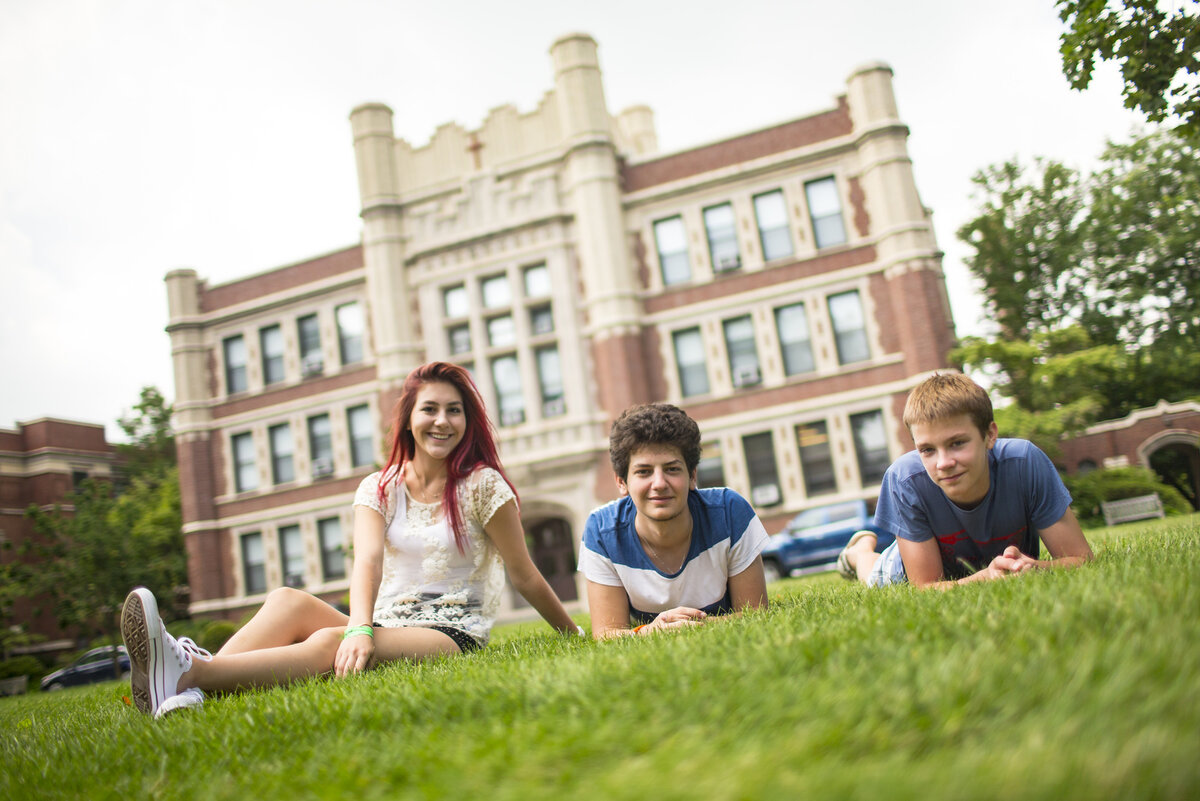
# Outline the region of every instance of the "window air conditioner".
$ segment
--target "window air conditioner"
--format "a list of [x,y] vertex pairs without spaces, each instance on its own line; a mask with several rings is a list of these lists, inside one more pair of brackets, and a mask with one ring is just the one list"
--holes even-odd
[[328,457],[314,459],[312,467],[312,474],[315,479],[327,478],[332,476],[334,472],[333,460]]
[[511,410],[503,411],[500,416],[500,421],[502,426],[512,426],[525,422],[525,414],[523,409],[516,410]]
[[303,359],[302,364],[302,377],[311,377],[323,374],[323,357],[319,354],[311,354]]
[[740,257],[738,254],[729,254],[718,257],[715,267],[717,272],[724,272],[737,269],[741,266]]
[[737,388],[758,385],[762,381],[760,368],[756,366],[740,368],[733,373],[733,385]]
[[542,413],[543,417],[554,417],[565,413],[565,401],[561,398],[545,401],[542,407]]
[[777,484],[768,484],[757,486],[752,488],[751,493],[751,498],[753,506],[770,506],[779,503],[781,499],[779,488]]

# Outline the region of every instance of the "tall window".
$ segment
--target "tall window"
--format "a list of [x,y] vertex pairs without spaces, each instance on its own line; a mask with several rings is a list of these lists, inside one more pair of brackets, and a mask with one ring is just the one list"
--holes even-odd
[[265,557],[261,532],[253,532],[242,535],[240,540],[245,591],[247,595],[261,593],[266,591]]
[[289,424],[284,423],[272,426],[268,429],[271,453],[273,484],[279,484],[293,481],[295,477],[293,456],[294,452],[292,432]]
[[492,360],[491,364],[492,376],[499,408],[499,421],[501,426],[515,425],[525,421],[525,408],[518,362],[515,355],[507,355]]
[[255,460],[253,437],[251,433],[246,432],[232,436],[231,440],[233,457],[235,488],[237,492],[244,492],[258,489],[258,478]]
[[470,352],[472,346],[469,323],[460,325],[454,326],[447,329],[450,349],[451,354],[455,355]]
[[687,248],[686,233],[681,216],[678,216],[655,222],[653,226],[663,283],[669,285],[685,282],[691,279],[690,267]]
[[702,445],[702,456],[697,467],[697,486],[702,487],[719,487],[726,486],[726,480],[724,475],[722,454],[720,442],[710,442]]
[[444,315],[448,318],[456,318],[465,317],[469,312],[469,305],[467,293],[465,286],[460,284],[446,288],[443,292]]
[[226,390],[228,394],[232,394],[245,391],[248,387],[247,372],[247,354],[243,335],[236,335],[223,339],[223,348],[225,367]]
[[309,448],[312,467],[312,474],[314,478],[323,478],[332,476],[334,469],[332,443],[331,421],[328,414],[322,414],[310,417],[307,422],[309,441]]
[[684,397],[709,393],[710,389],[702,337],[699,328],[690,328],[673,334],[676,361],[680,379],[681,393]]
[[751,501],[754,506],[771,506],[782,501],[775,458],[772,434],[769,431],[743,437],[743,444],[751,486]]
[[704,209],[703,215],[712,263],[712,268],[716,273],[736,269],[741,266],[740,252],[738,247],[735,216],[732,205],[727,203]]
[[554,417],[565,413],[564,391],[559,354],[557,346],[539,348],[535,351],[541,395],[543,417]]
[[870,359],[870,354],[865,326],[865,318],[860,297],[857,289],[829,296],[828,306],[833,328],[839,361],[843,365]]
[[542,306],[536,306],[529,309],[530,323],[530,327],[531,333],[535,336],[554,332],[554,320],[551,306],[547,304]]
[[798,425],[796,429],[797,441],[806,494],[810,496],[836,491],[837,485],[831,444],[826,422],[822,420]]
[[504,308],[512,304],[512,291],[506,274],[500,274],[484,279],[481,283],[481,290],[484,307],[488,309]]
[[761,383],[761,372],[755,343],[753,322],[749,315],[724,321],[723,325],[733,385],[737,387],[753,386]]
[[374,459],[374,454],[371,419],[368,405],[361,405],[347,409],[347,418],[350,440],[351,464],[356,467],[372,463]]
[[260,343],[264,385],[280,382],[284,379],[284,344],[281,326],[276,324],[260,329]]
[[864,486],[881,482],[884,474],[890,463],[890,457],[882,411],[876,410],[849,416],[849,421],[853,434],[861,482]]
[[758,195],[753,199],[764,261],[768,261],[791,256],[793,251],[785,199],[782,190],[777,190]]
[[335,517],[317,520],[318,537],[321,551],[322,574],[325,581],[346,577],[344,546],[340,518]]
[[300,528],[297,524],[279,527],[279,544],[284,582],[287,587],[303,587],[305,570],[303,546]]
[[545,264],[540,264],[525,268],[524,274],[525,297],[530,298],[537,298],[548,297],[551,292],[549,272]]
[[297,326],[302,376],[307,377],[321,374],[323,370],[323,355],[321,347],[319,319],[317,314],[308,314],[297,319]]
[[780,343],[785,374],[789,376],[814,371],[815,364],[810,334],[804,303],[797,303],[775,309],[776,326]]
[[813,230],[815,244],[819,249],[845,243],[847,239],[842,214],[841,203],[835,179],[829,177],[806,183],[805,188]]
[[364,320],[361,306],[356,301],[336,307],[335,314],[338,329],[340,358],[343,365],[358,363],[362,361],[364,356],[363,342],[364,338]]
[[488,344],[492,347],[505,347],[513,345],[516,339],[514,320],[510,313],[487,319],[486,324],[488,335]]

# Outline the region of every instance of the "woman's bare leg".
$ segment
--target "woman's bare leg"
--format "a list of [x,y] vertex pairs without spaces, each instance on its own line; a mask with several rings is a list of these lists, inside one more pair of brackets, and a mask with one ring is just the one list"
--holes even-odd
[[[193,660],[190,670],[180,675],[177,693],[194,686],[209,691],[232,691],[240,688],[271,687],[330,672],[345,628],[344,624],[322,628],[314,632],[301,642],[228,654],[224,649],[209,661]],[[436,656],[460,654],[460,649],[451,638],[441,632],[419,627],[375,629],[375,664],[405,659],[414,660]]]
[[217,655],[230,655],[302,643],[320,629],[347,625],[349,618],[327,603],[306,592],[284,587],[273,590],[253,617],[221,647]]

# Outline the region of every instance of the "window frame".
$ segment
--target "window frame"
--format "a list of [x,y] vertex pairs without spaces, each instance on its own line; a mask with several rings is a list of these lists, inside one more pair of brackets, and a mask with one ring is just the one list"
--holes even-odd
[[[243,334],[235,334],[222,338],[222,348],[226,395],[232,395],[245,392],[249,389],[248,374],[248,352]],[[240,364],[232,357],[232,348],[235,344],[240,347]]]
[[[713,274],[731,272],[741,268],[742,262],[737,230],[737,216],[731,201],[702,208],[702,216]],[[727,211],[730,219],[727,224],[723,223],[715,227],[710,218],[714,213]],[[714,239],[714,228],[720,236]],[[728,253],[731,244],[732,254]],[[722,252],[718,253],[718,246]]]
[[276,323],[259,328],[260,359],[264,386],[270,386],[284,381],[286,377],[285,364],[285,345],[283,332],[281,324]]
[[[268,441],[271,461],[272,483],[276,485],[293,482],[296,478],[295,467],[295,445],[290,423],[286,422],[268,426]],[[281,431],[286,431],[288,448],[286,453],[277,452],[277,445],[276,434]],[[287,470],[288,474],[286,478],[282,477],[281,465],[286,458]]]
[[[711,394],[712,386],[708,371],[708,362],[703,333],[699,325],[683,329],[672,331],[672,347],[681,396],[685,398]],[[698,351],[701,359],[697,362],[689,362],[685,364],[680,357],[680,344],[682,337],[694,335],[699,346]],[[703,390],[689,391],[688,375],[703,376]],[[685,372],[685,367],[690,368],[690,372]]]
[[[805,196],[813,238],[814,246],[818,250],[847,244],[850,239],[846,228],[844,214],[845,210],[838,182],[835,176],[832,175],[804,182]],[[837,211],[825,211],[820,214],[814,209],[824,198],[820,195],[814,196],[814,190],[821,192],[826,185],[833,189],[829,196],[836,201]],[[836,241],[826,241],[828,223],[836,218],[838,224],[840,238],[835,237]]]
[[[791,223],[787,206],[787,199],[782,188],[756,194],[752,198],[752,202],[755,212],[755,221],[764,262],[769,262],[793,257],[795,253],[795,247],[791,231]],[[783,213],[783,223],[768,229],[763,225],[763,200],[778,197],[780,207]],[[768,253],[768,234],[777,234],[782,232],[787,245],[787,253]]]
[[[689,282],[693,279],[687,237],[687,229],[680,214],[652,221],[652,231],[659,264],[659,273],[663,286],[672,286]],[[665,226],[672,223],[677,224],[682,241],[682,250],[663,251],[661,232],[666,230]],[[674,276],[677,271],[680,276]]]
[[[254,440],[253,432],[245,431],[230,435],[231,459],[235,493],[240,493],[256,491],[259,487]],[[245,443],[245,449],[239,447],[240,443]],[[244,459],[247,454],[248,460]]]

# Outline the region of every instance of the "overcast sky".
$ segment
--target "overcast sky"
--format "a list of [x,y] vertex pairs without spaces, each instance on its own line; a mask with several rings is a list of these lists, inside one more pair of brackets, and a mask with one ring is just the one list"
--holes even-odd
[[965,269],[955,230],[973,215],[970,178],[981,167],[1016,156],[1044,155],[1087,168],[1108,140],[1128,140],[1139,119],[1122,108],[1115,69],[1103,69],[1087,93],[1071,92],[1061,74],[1057,47],[1061,27],[1050,0],[863,0],[841,3],[772,0],[455,1],[357,0],[0,0],[0,428],[48,416],[106,424],[110,439],[120,438],[114,421],[136,403],[141,387],[152,383],[174,398],[163,276],[174,267],[190,267],[215,284],[354,245],[361,234],[349,113],[356,104],[379,100],[394,109],[396,134],[419,146],[445,121],[477,128],[491,108],[508,103],[530,112],[554,82],[548,48],[559,36],[580,30],[596,37],[610,110],[646,103],[655,111],[660,151],[674,151],[830,108],[855,66],[882,59],[893,67],[900,115],[912,130],[909,145],[919,192],[934,217],[959,334],[980,333],[982,311]]

